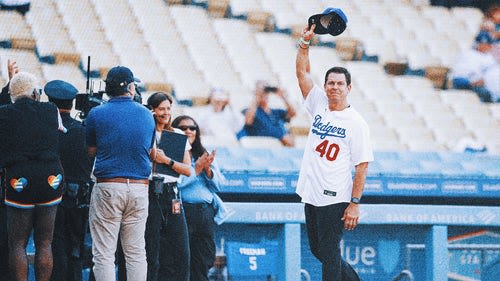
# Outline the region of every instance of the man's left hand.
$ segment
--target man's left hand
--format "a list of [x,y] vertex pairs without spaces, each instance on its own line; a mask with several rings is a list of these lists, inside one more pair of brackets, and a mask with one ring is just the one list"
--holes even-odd
[[353,230],[357,225],[359,221],[360,212],[359,209],[359,205],[351,202],[345,210],[342,219],[344,222],[344,228],[347,230]]

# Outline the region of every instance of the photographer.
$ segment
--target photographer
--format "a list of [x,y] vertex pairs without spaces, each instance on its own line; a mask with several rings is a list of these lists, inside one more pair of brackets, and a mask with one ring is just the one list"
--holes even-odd
[[83,258],[82,254],[86,230],[88,222],[88,207],[92,183],[90,177],[93,163],[93,159],[87,156],[85,137],[85,128],[81,122],[72,118],[70,114],[75,97],[78,91],[73,85],[61,80],[52,80],[45,85],[44,90],[50,101],[58,107],[64,127],[68,129],[66,133],[60,132],[59,137],[60,146],[59,150],[61,163],[64,170],[64,181],[66,189],[62,201],[57,210],[52,247],[54,258],[52,281],[82,281]]
[[[292,135],[290,135],[285,127],[285,123],[290,121],[291,118],[295,116],[296,112],[293,106],[288,101],[285,96],[285,90],[278,87],[272,87],[263,81],[257,81],[255,92],[255,99],[251,106],[243,111],[245,115],[245,124],[241,131],[237,135],[238,139],[239,139],[245,136],[270,136],[279,139],[284,146],[294,146],[294,140]],[[286,110],[280,109],[272,109],[269,105],[269,94],[276,94],[283,100],[286,106]]]
[[96,156],[94,172],[96,183],[91,195],[89,214],[90,229],[93,242],[92,248],[94,265],[93,272],[97,281],[104,281],[115,280],[115,266],[114,261],[118,235],[120,235],[121,243],[125,257],[127,272],[127,280],[142,281],[146,280],[147,268],[144,234],[148,212],[148,178],[151,172],[151,165],[149,154],[152,147],[155,124],[151,112],[141,104],[134,102],[132,98],[135,91],[133,72],[125,66],[115,66],[107,74],[105,90],[110,99],[107,103],[97,106],[90,111],[86,121],[86,137],[89,154]]

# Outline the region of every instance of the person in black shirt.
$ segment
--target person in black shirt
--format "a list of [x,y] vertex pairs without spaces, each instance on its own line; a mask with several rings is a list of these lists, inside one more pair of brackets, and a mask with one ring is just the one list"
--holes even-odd
[[66,188],[62,201],[57,211],[52,248],[54,256],[54,264],[51,281],[82,281],[84,241],[88,223],[88,209],[90,190],[92,185],[90,176],[94,160],[88,156],[85,138],[85,127],[81,122],[72,118],[70,113],[78,90],[72,84],[59,80],[52,80],[45,85],[44,90],[50,101],[58,107],[66,133],[60,132],[59,137],[60,144],[59,148],[60,158],[64,171],[64,181]]
[[[3,169],[0,165],[0,249],[5,249],[0,252],[0,281],[7,281],[11,280],[9,269],[8,254],[9,256],[8,247],[7,229],[6,218],[6,214],[4,202],[4,187],[5,185],[3,171]],[[7,83],[2,89],[0,95],[0,106],[12,103],[9,92],[9,83]],[[12,79],[13,75],[20,71],[15,61],[8,60],[8,71],[9,81]]]
[[28,280],[28,260],[25,248],[32,231],[34,232],[35,256],[35,273],[37,280],[46,281],[50,279],[53,264],[51,246],[55,218],[58,205],[61,201],[64,188],[63,183],[63,172],[59,159],[58,144],[58,130],[65,130],[59,122],[59,114],[56,106],[51,103],[39,103],[40,91],[38,87],[38,79],[32,74],[25,72],[19,72],[13,76],[9,84],[10,94],[13,104],[0,106],[0,165],[5,171],[5,201],[6,208],[10,269],[11,273],[16,280]]

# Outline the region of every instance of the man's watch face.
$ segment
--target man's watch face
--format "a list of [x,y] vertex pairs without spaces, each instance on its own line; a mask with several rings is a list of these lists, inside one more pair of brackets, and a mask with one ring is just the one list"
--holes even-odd
[[354,197],[352,197],[351,200],[352,203],[359,204],[360,202],[360,198]]

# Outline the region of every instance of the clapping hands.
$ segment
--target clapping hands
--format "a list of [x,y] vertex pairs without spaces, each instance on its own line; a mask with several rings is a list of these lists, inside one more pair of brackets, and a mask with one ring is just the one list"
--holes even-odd
[[215,158],[216,152],[214,149],[211,153],[206,152],[201,155],[196,161],[195,166],[196,175],[199,175],[202,171],[206,171],[205,172],[210,179],[212,176],[212,172],[210,168],[211,165]]

